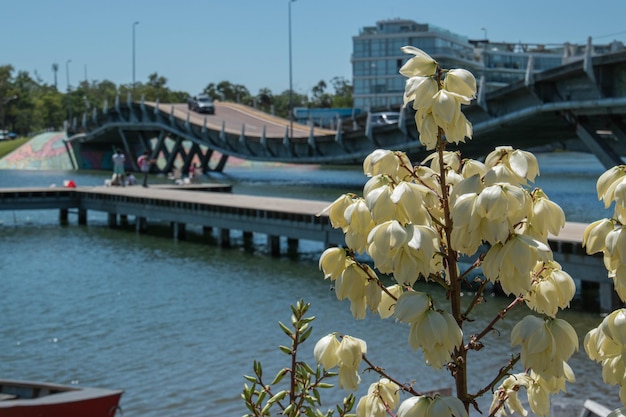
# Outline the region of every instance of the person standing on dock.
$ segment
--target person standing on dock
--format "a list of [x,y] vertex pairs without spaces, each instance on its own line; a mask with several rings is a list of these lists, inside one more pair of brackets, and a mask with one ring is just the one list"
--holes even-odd
[[113,179],[112,184],[117,185],[125,186],[125,157],[120,148],[117,148],[115,152],[112,157],[114,174],[113,175]]
[[150,168],[150,167],[153,162],[149,157],[149,152],[146,150],[138,159],[138,163],[140,170],[143,174],[143,181],[142,183],[143,187],[148,187],[148,176]]

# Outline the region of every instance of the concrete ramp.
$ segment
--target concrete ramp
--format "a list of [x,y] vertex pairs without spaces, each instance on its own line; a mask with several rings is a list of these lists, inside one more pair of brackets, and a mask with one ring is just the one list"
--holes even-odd
[[73,168],[70,157],[65,146],[64,141],[67,137],[65,132],[47,132],[38,135],[0,160],[0,169],[32,169],[55,170],[72,170]]

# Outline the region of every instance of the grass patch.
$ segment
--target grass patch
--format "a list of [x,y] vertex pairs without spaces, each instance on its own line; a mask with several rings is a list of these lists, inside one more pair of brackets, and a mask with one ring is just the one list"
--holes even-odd
[[30,140],[30,138],[26,137],[16,139],[12,140],[6,140],[0,141],[0,158],[5,156],[22,145]]

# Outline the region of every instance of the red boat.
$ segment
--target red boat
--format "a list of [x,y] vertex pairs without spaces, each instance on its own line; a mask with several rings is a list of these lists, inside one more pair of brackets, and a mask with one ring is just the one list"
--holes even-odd
[[83,387],[24,381],[0,380],[0,416],[5,417],[66,417],[73,416],[106,417],[114,417],[119,407],[119,402],[123,391]]

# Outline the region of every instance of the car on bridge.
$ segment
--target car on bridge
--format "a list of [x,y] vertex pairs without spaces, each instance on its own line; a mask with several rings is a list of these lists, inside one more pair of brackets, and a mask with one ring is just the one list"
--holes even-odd
[[188,99],[188,109],[200,113],[215,114],[215,107],[213,102],[209,96],[205,94],[201,94],[196,96],[190,97]]
[[400,116],[400,112],[376,112],[369,115],[370,119],[370,123],[375,126],[378,126],[398,124]]

